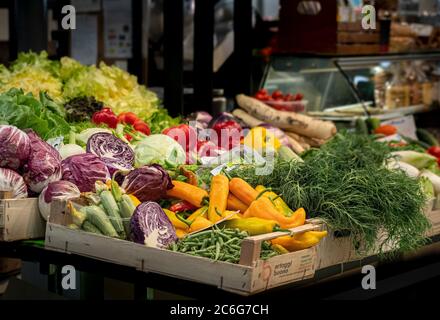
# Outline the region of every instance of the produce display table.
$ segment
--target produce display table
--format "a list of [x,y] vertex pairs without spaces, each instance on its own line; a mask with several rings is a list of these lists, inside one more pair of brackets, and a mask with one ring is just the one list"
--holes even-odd
[[[379,298],[414,291],[432,285],[440,282],[440,264],[437,259],[440,252],[440,237],[432,237],[433,243],[421,249],[417,253],[407,256],[403,256],[394,261],[379,261],[378,257],[373,256],[362,260],[337,265],[317,271],[314,279],[269,290],[247,298],[247,299],[274,298],[288,294],[292,298],[297,297],[303,299],[308,297],[316,299],[362,299]],[[244,298],[221,290],[215,287],[173,278],[151,273],[144,273],[131,268],[75,255],[49,251],[33,244],[15,242],[13,243],[0,243],[0,257],[16,257],[25,261],[40,262],[40,272],[44,273],[48,271],[50,265],[61,267],[65,265],[72,265],[79,271],[89,274],[89,278],[97,277],[108,278],[134,284],[134,296],[138,299],[146,299],[146,287],[187,297],[202,299],[212,296],[227,298],[242,299]],[[361,265],[371,264],[376,266],[377,284],[377,290],[366,291],[361,288],[362,275],[360,270]],[[54,281],[54,277],[49,277],[48,289],[57,293],[61,292],[61,281]],[[93,291],[99,297],[102,293],[102,288],[96,287]]]

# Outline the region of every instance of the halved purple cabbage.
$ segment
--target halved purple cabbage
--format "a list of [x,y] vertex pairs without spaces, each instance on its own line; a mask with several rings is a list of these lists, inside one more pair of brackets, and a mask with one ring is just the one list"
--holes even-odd
[[5,191],[12,191],[12,195],[13,199],[19,199],[28,197],[27,188],[23,178],[19,174],[14,171],[10,169],[4,168],[0,168],[0,190]]
[[130,221],[131,231],[131,236],[133,241],[140,244],[143,244],[150,247],[165,248],[178,240],[175,229],[171,222],[160,206],[160,205],[155,202],[145,202],[138,205]]
[[106,165],[100,158],[93,154],[89,153],[84,153],[86,154],[74,155],[62,161],[62,168],[63,172],[62,179],[76,184],[81,192],[91,192],[95,191],[95,181],[101,181],[106,182],[107,179],[110,179],[110,175]]
[[62,161],[61,157],[58,151],[46,142],[41,139],[34,131],[28,129],[27,134],[30,140],[30,153],[29,158],[24,167],[24,174],[23,176],[31,191],[39,193],[51,182],[57,181],[61,179],[62,173],[61,161]]
[[47,221],[50,213],[50,209],[51,203],[54,199],[65,200],[73,199],[80,197],[80,191],[76,185],[68,181],[61,180],[50,183],[40,194],[38,203],[41,216]]
[[22,131],[14,126],[6,125],[0,125],[0,167],[9,168],[15,170],[19,169],[23,165],[27,162],[30,152],[30,140],[26,133]]
[[154,164],[155,165],[150,165],[139,168],[132,171],[124,178],[121,186],[128,194],[132,194],[138,198],[141,202],[152,201],[156,201],[164,197],[167,191],[173,187],[171,179],[167,171],[164,170],[160,165]]
[[126,143],[112,134],[101,132],[92,135],[87,142],[86,152],[92,153],[101,158],[101,159],[107,166],[111,175],[116,171],[121,170],[131,170],[133,167],[135,156],[134,152],[130,146]]

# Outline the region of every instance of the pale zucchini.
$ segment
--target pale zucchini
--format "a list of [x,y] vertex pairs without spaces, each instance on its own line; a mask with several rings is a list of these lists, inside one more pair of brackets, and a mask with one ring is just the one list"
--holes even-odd
[[118,205],[113,196],[111,192],[106,190],[100,193],[101,203],[105,210],[114,228],[121,238],[125,238],[125,233],[123,224],[121,220],[120,210],[119,209]]
[[136,208],[136,207],[131,199],[128,195],[124,194],[125,195],[122,195],[121,201],[118,203],[120,211],[121,216],[124,222],[123,223],[126,234],[129,235],[130,233],[130,220]]
[[109,236],[112,237],[119,237],[118,234],[110,221],[109,217],[107,215],[104,210],[97,206],[87,206],[89,207],[85,207],[85,211],[87,214],[87,220],[89,221],[99,229],[103,235]]
[[83,230],[87,232],[98,234],[102,235],[102,232],[93,224],[89,221],[85,221],[82,227]]

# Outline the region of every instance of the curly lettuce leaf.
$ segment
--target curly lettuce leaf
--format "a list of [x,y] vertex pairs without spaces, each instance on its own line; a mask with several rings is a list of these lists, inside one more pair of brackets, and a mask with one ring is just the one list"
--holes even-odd
[[10,124],[22,129],[32,129],[41,137],[46,140],[58,136],[65,136],[70,132],[70,127],[63,117],[52,111],[40,101],[36,99],[30,94],[24,94],[23,90],[13,89],[5,93],[0,95],[0,122]]

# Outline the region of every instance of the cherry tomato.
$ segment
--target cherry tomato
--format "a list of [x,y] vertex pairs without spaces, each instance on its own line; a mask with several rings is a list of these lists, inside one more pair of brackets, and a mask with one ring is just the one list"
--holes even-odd
[[127,134],[124,135],[124,137],[128,140],[126,141],[130,141],[128,142],[132,141],[133,137],[131,135]]
[[295,99],[293,100],[298,101],[302,101],[304,97],[303,94],[299,93],[298,92],[295,96]]
[[295,96],[294,95],[289,93],[290,94],[286,94],[284,97],[284,101],[293,101],[295,100]]
[[145,122],[141,120],[137,120],[134,124],[133,127],[136,131],[140,132],[146,135],[150,135],[151,133],[151,131],[149,127]]
[[279,90],[275,90],[272,94],[272,98],[275,99],[279,98],[283,98],[283,93]]
[[265,101],[267,97],[267,95],[259,92],[255,95],[256,100],[257,99],[263,101]]
[[268,91],[267,90],[263,88],[264,89],[260,89],[257,93],[259,93],[263,95],[268,95]]

